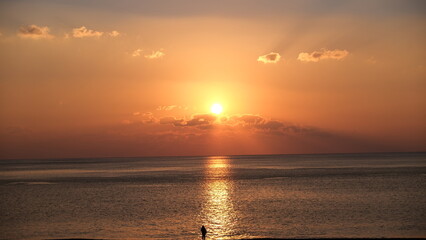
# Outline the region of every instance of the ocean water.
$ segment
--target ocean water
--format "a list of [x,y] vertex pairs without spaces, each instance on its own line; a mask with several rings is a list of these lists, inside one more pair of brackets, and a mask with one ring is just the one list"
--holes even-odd
[[390,153],[386,154],[350,154],[239,156],[121,158],[26,160],[0,160],[0,239],[53,239],[76,238],[111,239],[200,239],[200,226],[205,225],[208,231],[207,239],[282,238],[389,237],[426,237],[426,153]]

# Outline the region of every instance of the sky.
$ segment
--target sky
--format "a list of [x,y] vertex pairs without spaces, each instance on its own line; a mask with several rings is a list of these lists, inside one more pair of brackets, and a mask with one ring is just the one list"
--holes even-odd
[[[29,158],[125,157],[144,156],[282,154],[426,151],[426,2],[409,0],[357,1],[326,0],[322,1],[235,0],[225,1],[166,0],[162,1],[30,1],[0,1],[0,159]],[[224,111],[215,114],[211,109],[212,104],[219,104]]]

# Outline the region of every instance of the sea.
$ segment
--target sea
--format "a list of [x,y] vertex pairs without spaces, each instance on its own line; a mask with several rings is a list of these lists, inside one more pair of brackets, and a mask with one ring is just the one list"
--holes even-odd
[[370,153],[366,154],[271,155],[235,156],[167,157],[52,159],[0,160],[0,239],[201,239],[200,226],[205,225],[208,239],[295,238],[363,238],[426,237],[426,153]]

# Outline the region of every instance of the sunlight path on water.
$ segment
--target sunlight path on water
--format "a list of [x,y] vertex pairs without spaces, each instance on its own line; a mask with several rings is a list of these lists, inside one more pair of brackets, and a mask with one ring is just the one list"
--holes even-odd
[[204,200],[201,216],[201,220],[208,230],[208,239],[232,239],[232,236],[235,236],[235,227],[237,223],[237,214],[233,205],[232,194],[234,185],[231,176],[229,160],[225,157],[208,157],[205,167],[204,194],[203,192]]

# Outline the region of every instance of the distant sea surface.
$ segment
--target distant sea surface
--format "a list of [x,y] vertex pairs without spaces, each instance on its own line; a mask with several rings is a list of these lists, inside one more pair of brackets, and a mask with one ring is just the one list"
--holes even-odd
[[381,154],[348,154],[237,156],[113,158],[81,159],[16,160],[0,160],[0,239],[54,239],[77,238],[110,239],[200,239],[200,226],[205,225],[208,232],[207,239],[282,238],[329,238],[346,237],[350,238],[377,237],[426,237],[426,153],[385,153]]

